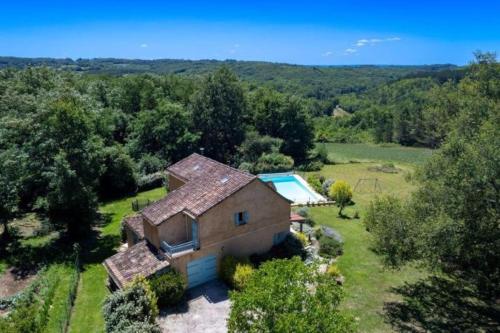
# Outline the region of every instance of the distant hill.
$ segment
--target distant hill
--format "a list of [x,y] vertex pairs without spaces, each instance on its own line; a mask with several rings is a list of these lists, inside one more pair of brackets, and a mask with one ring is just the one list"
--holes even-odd
[[409,66],[374,66],[370,65],[356,66],[309,66],[267,62],[227,60],[223,61],[213,60],[179,60],[169,59],[147,60],[105,58],[87,59],[71,59],[0,57],[0,68],[25,68],[31,66],[46,66],[59,69],[95,74],[105,74],[116,75],[146,73],[165,74],[175,74],[192,76],[201,75],[211,72],[223,65],[230,67],[243,80],[255,85],[266,85],[281,91],[319,99],[327,99],[341,94],[364,91],[368,88],[387,82],[410,76],[432,75],[437,72],[442,72],[452,76],[459,67],[447,64],[441,65]]

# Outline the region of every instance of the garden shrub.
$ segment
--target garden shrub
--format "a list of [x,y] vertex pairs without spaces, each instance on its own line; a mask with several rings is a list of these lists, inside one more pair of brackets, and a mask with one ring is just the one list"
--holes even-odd
[[178,272],[172,270],[157,276],[151,278],[150,283],[152,289],[157,297],[158,301],[158,306],[162,307],[175,305],[181,300],[185,292],[186,286],[184,279]]
[[299,207],[296,212],[299,215],[305,218],[308,218],[309,216],[309,208],[307,207]]
[[326,179],[322,184],[322,189],[321,193],[328,198],[330,198],[329,191],[331,187],[335,182],[334,180],[329,178],[330,179]]
[[316,192],[321,193],[322,191],[322,185],[319,178],[319,175],[315,174],[314,174],[307,177],[307,181],[309,184]]
[[324,165],[322,162],[318,161],[313,161],[311,162],[307,162],[298,166],[298,168],[297,168],[299,171],[310,172],[320,171]]
[[[237,288],[235,280],[236,271],[238,266],[247,265],[251,267],[250,262],[247,258],[237,258],[233,256],[230,255],[223,257],[221,262],[220,275],[221,279],[229,286],[232,288]],[[240,274],[244,274],[241,271]]]
[[328,275],[334,278],[340,277],[341,275],[340,270],[336,264],[333,264],[329,265],[326,272],[327,274]]
[[306,235],[302,232],[299,232],[295,234],[295,235],[300,242],[301,242],[304,247],[307,246],[308,242],[308,239]]
[[252,275],[254,270],[252,265],[248,263],[237,263],[235,271],[233,277],[233,282],[235,289],[240,290],[242,290]]
[[146,321],[147,322],[133,322],[122,331],[119,333],[161,333],[161,329],[158,325],[154,323],[150,323]]
[[314,233],[316,239],[318,240],[323,236],[323,232],[322,228],[319,228],[314,231],[315,235]]
[[145,323],[155,326],[155,320],[158,313],[157,302],[156,297],[149,286],[149,283],[143,277],[135,278],[131,284],[107,297],[103,306],[103,311],[107,333],[115,333],[128,331],[131,332],[131,327]]
[[313,226],[314,228],[315,222],[310,216],[308,207],[301,207],[297,209],[296,213],[301,216],[305,218],[305,223],[309,224],[312,228]]
[[104,150],[104,171],[99,178],[99,196],[103,199],[108,199],[115,198],[134,193],[137,189],[137,177],[134,170],[135,166],[132,159],[124,150],[121,146],[115,145],[117,146],[106,147]]
[[333,238],[323,236],[320,240],[320,247],[319,251],[320,255],[327,257],[335,257],[341,255],[343,252],[343,243]]
[[156,172],[156,173],[140,176],[137,182],[139,192],[140,191],[144,191],[149,190],[163,186],[165,182],[165,176],[163,172]]
[[163,170],[167,164],[167,163],[155,155],[148,154],[144,154],[139,161],[138,166],[139,171],[141,175],[144,175],[153,174]]
[[255,173],[260,173],[283,172],[292,170],[294,165],[294,161],[291,157],[277,152],[275,152],[268,154],[264,154],[259,158],[254,166],[253,171]]

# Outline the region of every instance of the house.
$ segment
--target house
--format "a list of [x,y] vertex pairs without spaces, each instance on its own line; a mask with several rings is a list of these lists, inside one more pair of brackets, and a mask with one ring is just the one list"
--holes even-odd
[[167,168],[170,193],[162,199],[146,207],[137,215],[125,219],[124,224],[127,236],[128,249],[105,260],[104,265],[108,272],[111,284],[121,288],[139,274],[147,277],[172,268],[181,273],[186,279],[190,288],[216,278],[221,258],[227,255],[244,256],[266,252],[274,245],[284,240],[290,229],[290,201],[279,194],[273,187],[251,174],[228,166],[198,154],[193,154]]

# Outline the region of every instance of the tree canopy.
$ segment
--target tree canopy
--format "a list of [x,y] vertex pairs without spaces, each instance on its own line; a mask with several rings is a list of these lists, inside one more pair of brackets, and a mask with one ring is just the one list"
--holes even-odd
[[338,309],[342,296],[341,287],[336,284],[335,280],[325,274],[318,273],[314,266],[309,268],[297,257],[290,259],[275,260],[263,263],[251,276],[242,291],[231,292],[230,296],[232,303],[228,326],[230,332],[354,332],[353,320],[342,314]]
[[419,186],[408,202],[400,203],[394,198],[376,201],[367,218],[367,226],[375,235],[378,250],[386,255],[389,262],[397,265],[414,260],[422,260],[434,267],[473,282],[481,293],[488,294],[494,298],[498,296],[500,281],[500,229],[498,223],[500,219],[500,195],[499,191],[500,163],[500,66],[493,57],[479,55],[468,76],[457,86],[460,91],[454,103],[457,108],[457,115],[452,128],[440,150],[433,155],[429,162],[420,169],[416,176]]

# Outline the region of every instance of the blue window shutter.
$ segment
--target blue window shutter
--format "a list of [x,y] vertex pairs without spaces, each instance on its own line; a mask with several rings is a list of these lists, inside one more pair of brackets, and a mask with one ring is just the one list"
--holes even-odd
[[234,213],[234,222],[237,227],[239,224],[238,217],[238,213]]
[[248,223],[249,219],[249,214],[246,210],[243,214],[244,219],[244,223]]

